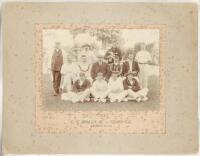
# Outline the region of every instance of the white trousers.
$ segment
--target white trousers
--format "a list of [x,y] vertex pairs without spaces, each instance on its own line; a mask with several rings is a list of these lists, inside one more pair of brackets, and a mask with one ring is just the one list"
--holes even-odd
[[66,87],[67,91],[70,91],[72,88],[72,81],[74,83],[77,79],[77,75],[76,74],[68,73],[64,75],[63,84],[62,82],[61,89],[65,89]]
[[109,91],[108,90],[102,91],[96,91],[96,90],[92,88],[90,89],[92,96],[93,94],[94,98],[98,98],[103,99],[107,97],[109,93]]
[[141,88],[148,88],[148,84],[149,70],[149,65],[147,64],[139,64],[140,72],[139,71],[139,76],[140,84]]
[[136,92],[132,91],[134,90],[128,89],[126,93],[127,93],[127,97],[133,99],[135,99],[141,96],[144,97],[146,97],[148,93],[149,89],[148,88],[144,88]]
[[118,93],[114,93],[111,91],[108,96],[109,97],[111,102],[113,101],[120,100],[120,101],[128,95],[128,92],[125,90],[122,91]]
[[71,92],[71,91],[67,93],[63,93],[61,96],[61,99],[64,100],[75,102],[77,102],[87,99],[85,98],[89,98],[90,94],[90,90],[88,89],[84,90],[86,91],[75,93],[76,92]]

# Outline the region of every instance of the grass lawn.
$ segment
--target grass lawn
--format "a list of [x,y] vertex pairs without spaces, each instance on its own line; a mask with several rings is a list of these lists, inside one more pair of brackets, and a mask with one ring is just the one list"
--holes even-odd
[[94,102],[82,103],[72,103],[68,101],[62,101],[60,96],[53,96],[53,90],[51,76],[50,74],[44,74],[43,81],[43,92],[44,106],[44,110],[60,111],[65,110],[72,110],[76,111],[81,110],[81,111],[94,110],[105,110],[113,111],[118,110],[116,111],[127,110],[136,110],[140,111],[149,110],[155,110],[159,109],[160,104],[159,103],[159,78],[156,74],[152,74],[149,78],[149,92],[148,94],[149,100],[145,102],[140,102],[140,103],[133,101],[124,102],[118,103],[117,102],[113,103],[98,103]]

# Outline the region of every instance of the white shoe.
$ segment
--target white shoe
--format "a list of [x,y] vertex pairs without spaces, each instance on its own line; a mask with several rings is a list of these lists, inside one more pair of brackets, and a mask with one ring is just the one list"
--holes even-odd
[[111,104],[112,103],[116,101],[114,99],[110,99]]
[[143,97],[145,98],[142,98],[143,103],[144,102],[148,100],[148,97]]
[[101,102],[105,103],[106,101],[106,99],[100,99]]
[[122,100],[123,99],[118,99],[117,101],[119,104]]
[[86,98],[85,101],[89,102],[90,100],[90,98]]
[[126,98],[125,98],[121,101],[126,102],[129,100]]
[[141,97],[140,97],[136,98],[137,103],[138,102],[141,102],[142,98],[141,100]]
[[99,100],[96,98],[94,98],[94,102],[97,102]]

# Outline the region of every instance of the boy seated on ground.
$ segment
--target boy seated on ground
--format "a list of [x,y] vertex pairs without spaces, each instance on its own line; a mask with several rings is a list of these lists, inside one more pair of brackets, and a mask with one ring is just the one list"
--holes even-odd
[[75,83],[73,85],[72,91],[68,92],[69,93],[64,93],[61,95],[61,99],[64,100],[68,100],[73,102],[74,103],[79,102],[90,101],[90,89],[88,89],[92,86],[91,85],[90,81],[86,78],[85,73],[80,73],[79,75],[79,79],[75,81]]
[[148,100],[147,94],[148,92],[148,88],[145,88],[141,89],[139,85],[138,80],[136,78],[138,77],[135,77],[134,73],[130,72],[126,74],[126,78],[123,82],[124,90],[128,91],[126,92],[127,94],[127,100],[136,100],[138,102],[144,101]]
[[94,101],[97,102],[101,102],[105,103],[106,102],[106,98],[108,95],[108,84],[104,77],[103,78],[103,74],[102,72],[98,72],[97,75],[97,76],[90,89],[91,93],[94,98]]
[[120,73],[119,71],[113,71],[112,74],[111,78],[109,80],[109,84],[108,82],[109,88],[109,92],[108,97],[110,98],[110,102],[114,102],[116,101],[121,102],[127,95],[127,91],[124,90],[123,85],[123,81],[122,77],[119,77]]

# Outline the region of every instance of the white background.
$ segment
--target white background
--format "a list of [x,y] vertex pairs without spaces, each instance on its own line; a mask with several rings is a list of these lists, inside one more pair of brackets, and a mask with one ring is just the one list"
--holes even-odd
[[[14,1],[32,2],[66,2],[70,1],[77,2],[166,2],[166,3],[170,2],[174,2],[178,3],[183,2],[192,2],[200,4],[199,1],[200,0],[56,0],[42,0],[16,0]],[[0,124],[0,133],[1,135],[2,115],[2,88],[3,84],[2,79],[2,59],[3,61],[2,54],[2,47],[1,45],[0,60],[0,97],[1,101],[0,102],[0,119],[1,117]],[[200,70],[199,65],[200,67],[200,55],[198,55],[198,78],[200,75]],[[2,1],[0,0],[0,8],[3,1],[4,2],[12,1],[14,0],[6,0]],[[43,156],[55,156],[55,154],[47,155],[48,154],[41,155]],[[198,41],[198,49],[200,49],[200,38]],[[30,156],[39,156],[42,154],[33,154]],[[25,154],[23,155],[19,154],[16,156],[29,156]],[[199,26],[200,24],[200,12],[199,14]],[[13,156],[13,154],[7,154],[7,156]],[[200,29],[198,32],[198,36],[200,36]],[[198,88],[200,88],[200,83],[198,83]],[[64,154],[60,154],[59,156],[65,156]],[[198,93],[198,98],[200,97],[200,93]],[[192,154],[195,155],[200,155],[200,153],[196,154]],[[200,10],[200,5],[198,6],[199,10]],[[199,127],[200,127],[200,119],[199,121]],[[73,154],[70,154],[67,156],[71,156]],[[198,109],[199,111],[200,112],[200,106]],[[98,156],[104,156],[102,155],[104,154],[100,155]],[[199,119],[200,117],[200,113],[199,114]],[[83,153],[82,156],[85,156]],[[144,155],[139,155],[142,156],[146,156]],[[2,41],[2,37],[1,39],[0,41]],[[199,132],[200,132],[200,128],[199,128]],[[139,154],[135,155],[138,156],[138,155]],[[1,150],[0,152],[1,154]],[[110,156],[109,154],[108,156]],[[172,154],[171,156],[173,156]],[[200,142],[199,143],[200,145]]]

